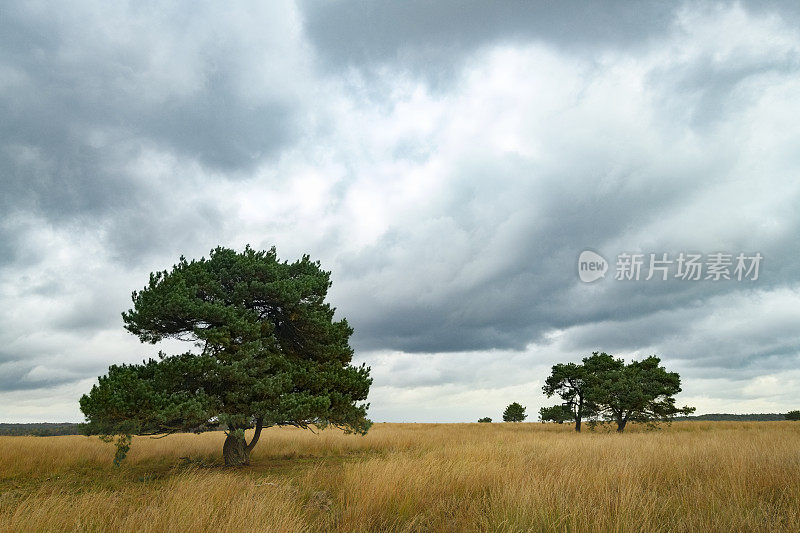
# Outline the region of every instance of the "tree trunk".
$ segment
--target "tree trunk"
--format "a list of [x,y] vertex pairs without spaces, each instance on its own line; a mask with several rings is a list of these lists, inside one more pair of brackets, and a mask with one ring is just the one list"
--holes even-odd
[[249,465],[250,461],[250,453],[258,441],[263,427],[263,422],[261,418],[256,419],[255,431],[250,444],[246,442],[243,429],[238,429],[231,428],[229,431],[223,446],[223,455],[225,466],[238,466]]
[[575,431],[577,432],[581,432],[582,415],[583,399],[584,398],[580,397],[576,414],[576,420]]
[[617,419],[618,427],[617,432],[621,434],[624,430],[627,423],[627,416],[623,417],[625,418],[619,418]]
[[249,464],[249,450],[242,430],[237,431],[231,430],[227,436],[223,446],[223,455],[225,466],[241,466]]

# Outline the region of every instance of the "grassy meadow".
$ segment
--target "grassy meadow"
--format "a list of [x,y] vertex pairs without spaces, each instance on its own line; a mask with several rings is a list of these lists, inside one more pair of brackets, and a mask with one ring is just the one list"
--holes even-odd
[[292,428],[266,429],[252,456],[252,466],[233,469],[221,467],[222,433],[174,435],[162,439],[136,438],[123,467],[112,467],[113,446],[91,437],[0,437],[0,531],[223,531],[578,531],[800,531],[800,422],[678,422],[654,432],[634,426],[621,435],[603,431],[575,434],[568,425],[536,424],[375,424],[366,437],[346,435],[330,429],[317,434]]

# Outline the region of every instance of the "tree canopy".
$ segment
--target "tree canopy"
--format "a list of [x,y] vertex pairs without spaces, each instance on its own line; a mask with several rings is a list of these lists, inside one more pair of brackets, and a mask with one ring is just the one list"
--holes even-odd
[[546,380],[542,391],[549,397],[557,394],[564,402],[564,406],[572,412],[571,420],[575,420],[575,430],[580,433],[583,419],[594,414],[594,407],[587,397],[589,386],[589,379],[583,366],[573,363],[559,364],[552,366],[551,374]]
[[618,432],[623,432],[629,421],[641,422],[653,425],[663,421],[670,421],[677,415],[688,415],[695,411],[693,407],[676,408],[674,396],[681,391],[679,375],[660,366],[660,358],[653,356],[626,364],[622,359],[614,357],[604,352],[594,352],[591,356],[583,358],[582,363],[555,364],[542,390],[549,396],[558,395],[565,401],[564,406],[570,410],[576,422],[576,430],[580,431],[582,418],[587,418],[593,423],[600,421],[616,423]]
[[[353,331],[345,319],[334,320],[335,309],[324,301],[331,285],[330,274],[307,256],[291,263],[277,260],[276,250],[258,251],[248,247],[242,252],[220,247],[211,251],[209,258],[187,261],[183,256],[171,270],[151,273],[148,285],[132,294],[133,308],[122,314],[125,328],[143,342],[155,344],[167,338],[192,342],[197,350],[175,355],[159,353],[159,357],[136,364],[114,365],[79,402],[86,419],[85,430],[88,434],[118,435],[119,460],[130,440],[130,435],[155,434],[223,428],[228,434],[222,451],[227,465],[246,464],[263,427],[285,424],[301,427],[334,425],[350,432],[365,434],[371,423],[366,417],[366,399],[371,381],[368,366],[351,366],[353,351],[348,342]],[[245,441],[244,430],[256,428],[250,444]]]
[[513,402],[506,407],[503,414],[503,420],[507,422],[520,422],[524,421],[528,417],[525,413],[526,408],[517,402]]
[[574,420],[574,414],[572,409],[566,405],[560,404],[549,407],[544,407],[540,408],[539,414],[541,422],[547,422],[549,421],[561,424],[565,422]]
[[788,420],[795,421],[800,421],[800,410],[794,410],[790,411],[785,414],[785,418]]
[[603,420],[616,423],[618,432],[623,432],[629,420],[653,425],[657,423],[670,421],[677,415],[688,415],[696,410],[692,407],[676,408],[674,395],[681,391],[679,374],[665,370],[657,356],[650,356],[640,361],[632,361],[626,365],[622,359],[615,358],[609,354],[596,352],[584,360],[584,367],[590,378],[589,398],[595,407],[599,416]]

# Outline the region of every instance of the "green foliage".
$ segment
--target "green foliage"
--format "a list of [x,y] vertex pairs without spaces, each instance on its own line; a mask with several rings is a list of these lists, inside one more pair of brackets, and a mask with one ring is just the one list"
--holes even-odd
[[796,421],[800,421],[800,410],[793,410],[788,412],[785,416],[786,420]]
[[488,417],[481,417],[483,418],[479,418],[478,421],[480,423],[490,423],[492,422],[492,418]]
[[785,420],[785,414],[767,413],[741,414],[715,413],[707,414],[692,416],[686,416],[681,418],[682,420],[693,421],[774,421]]
[[644,422],[654,427],[659,422],[671,421],[677,414],[686,416],[695,411],[693,407],[676,408],[674,395],[681,391],[679,374],[666,371],[660,364],[660,359],[653,355],[641,361],[633,361],[629,364],[604,352],[594,352],[591,356],[584,358],[581,364],[558,364],[553,366],[551,376],[547,378],[543,390],[548,397],[557,394],[565,401],[564,406],[570,410],[576,422],[576,430],[580,431],[581,420],[587,417],[592,425],[598,421],[617,423],[617,431],[622,432],[629,421]]
[[100,438],[105,442],[114,443],[116,449],[113,461],[114,466],[120,466],[129,451],[132,440],[132,435],[128,434],[110,435],[103,434]]
[[132,294],[133,308],[122,314],[125,328],[149,344],[172,338],[192,342],[198,351],[172,355],[159,354],[159,358],[132,365],[113,365],[79,404],[86,417],[85,433],[107,435],[158,434],[182,431],[204,431],[220,427],[235,435],[252,426],[291,425],[302,427],[332,425],[354,433],[365,434],[371,423],[366,417],[367,404],[358,404],[367,397],[371,380],[368,366],[350,366],[353,353],[349,340],[352,330],[345,320],[334,320],[335,309],[325,302],[331,275],[306,256],[292,263],[277,260],[275,249],[264,252],[247,247],[241,254],[218,246],[207,259],[187,261],[183,256],[171,270],[152,273],[146,287]]
[[563,400],[565,408],[571,410],[571,417],[564,420],[575,420],[575,431],[580,432],[583,419],[596,415],[596,408],[587,397],[589,384],[584,366],[573,363],[557,364],[552,367],[551,374],[546,380],[542,391],[549,397],[557,395]]
[[526,408],[520,404],[515,402],[508,405],[505,410],[503,414],[503,420],[507,422],[521,422],[527,418],[527,416],[525,413]]
[[0,423],[0,436],[42,436],[79,435],[81,432],[78,424],[72,423]]
[[575,416],[572,409],[566,405],[559,404],[549,407],[542,407],[539,411],[540,421],[545,422],[550,421],[562,424],[567,421],[573,421]]
[[681,391],[679,374],[668,371],[660,365],[660,358],[653,356],[626,364],[622,360],[605,353],[594,352],[591,356],[582,360],[589,384],[587,395],[602,420],[617,423],[617,432],[622,432],[629,421],[642,422],[654,426],[659,422],[669,422],[677,415],[688,415],[696,410],[692,407],[676,408],[674,395]]

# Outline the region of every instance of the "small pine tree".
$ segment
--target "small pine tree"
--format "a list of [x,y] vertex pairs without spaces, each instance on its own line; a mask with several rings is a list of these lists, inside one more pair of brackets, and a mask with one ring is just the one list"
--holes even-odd
[[479,418],[478,421],[480,423],[490,423],[492,422],[492,418],[488,417],[482,417],[484,418]]
[[508,405],[503,414],[503,420],[507,422],[522,422],[527,416],[525,413],[525,407],[515,401],[514,403]]

